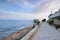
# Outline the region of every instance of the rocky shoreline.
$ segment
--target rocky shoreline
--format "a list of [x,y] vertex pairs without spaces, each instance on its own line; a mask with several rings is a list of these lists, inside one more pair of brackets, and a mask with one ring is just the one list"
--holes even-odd
[[32,30],[32,27],[27,27],[25,28],[20,30],[11,34],[8,36],[1,39],[0,40],[16,40],[20,39],[24,36],[31,30]]

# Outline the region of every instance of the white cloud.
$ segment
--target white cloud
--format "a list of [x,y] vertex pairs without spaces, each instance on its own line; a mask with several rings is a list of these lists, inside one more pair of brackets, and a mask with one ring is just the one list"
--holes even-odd
[[[49,1],[50,0],[43,2],[43,3],[35,9],[38,9],[34,11],[38,13],[40,12],[44,12],[44,13],[49,11],[53,11],[59,9],[60,7],[60,0],[51,0]],[[43,7],[40,7],[41,6]]]
[[35,14],[24,13],[12,12],[8,13],[10,12],[0,12],[0,19],[18,19],[29,20],[34,19],[36,17]]
[[[50,13],[50,11],[53,11],[53,12],[57,10],[60,8],[60,0],[44,0],[43,2],[37,2],[35,4],[33,4],[27,1],[27,0],[8,0],[8,3],[13,3],[13,4],[16,4],[20,6],[24,6],[25,8],[32,8],[33,9],[33,12],[31,14],[30,13],[21,13],[20,12],[18,13],[18,12],[10,12],[11,14],[8,14],[8,17],[7,14],[5,16],[3,16],[3,13],[2,16],[0,16],[0,18],[7,18],[7,19],[34,19],[34,18],[43,19],[43,18],[47,18]],[[9,12],[8,12],[9,13]]]
[[35,7],[37,8],[33,11],[37,14],[38,17],[44,19],[42,18],[47,18],[47,20],[50,13],[51,15],[51,11],[54,12],[58,10],[59,8],[60,10],[60,0],[50,0],[49,2],[49,0],[41,4],[43,6],[41,7],[42,6]]

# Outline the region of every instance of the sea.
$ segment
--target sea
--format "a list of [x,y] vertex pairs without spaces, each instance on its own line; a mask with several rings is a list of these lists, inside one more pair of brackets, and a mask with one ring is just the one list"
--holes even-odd
[[31,20],[0,20],[0,38],[6,37],[7,36],[14,32],[15,32],[22,29],[33,25],[33,21]]

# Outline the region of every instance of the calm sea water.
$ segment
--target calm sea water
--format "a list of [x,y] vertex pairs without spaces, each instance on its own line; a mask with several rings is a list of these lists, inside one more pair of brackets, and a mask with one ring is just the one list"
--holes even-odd
[[12,33],[21,29],[29,26],[32,26],[33,22],[32,20],[0,20],[0,38],[7,36]]

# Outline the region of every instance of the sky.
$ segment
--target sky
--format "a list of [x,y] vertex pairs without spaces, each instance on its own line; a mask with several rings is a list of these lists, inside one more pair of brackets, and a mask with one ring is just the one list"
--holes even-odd
[[45,18],[48,19],[49,13],[50,15],[52,10],[53,13],[59,9],[60,9],[60,0],[0,0],[0,19],[12,19],[21,20],[19,19],[27,20],[36,19],[40,19],[41,20]]

